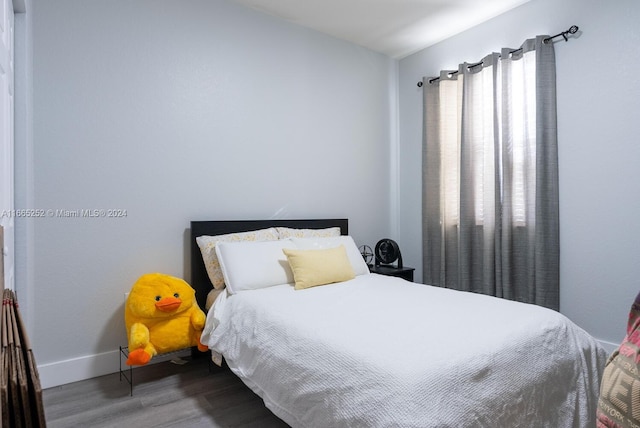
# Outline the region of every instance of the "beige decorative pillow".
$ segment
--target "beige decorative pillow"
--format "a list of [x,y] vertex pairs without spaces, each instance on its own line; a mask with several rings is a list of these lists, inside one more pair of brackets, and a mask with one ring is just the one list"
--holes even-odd
[[278,240],[278,233],[276,228],[268,228],[259,230],[221,235],[211,236],[198,236],[196,240],[201,252],[207,273],[212,284],[215,289],[220,289],[224,287],[224,279],[216,253],[215,247],[218,242],[271,241]]
[[283,249],[293,273],[295,284],[295,289],[301,289],[338,282],[347,281],[356,277],[343,244],[335,248],[311,250]]
[[275,227],[278,233],[279,239],[296,238],[310,238],[329,237],[333,237],[340,236],[341,232],[340,227],[333,227],[321,229],[301,229],[282,227]]
[[220,293],[225,292],[224,288],[220,288],[222,289],[213,289],[208,293],[205,305],[205,313],[207,313],[213,304]]

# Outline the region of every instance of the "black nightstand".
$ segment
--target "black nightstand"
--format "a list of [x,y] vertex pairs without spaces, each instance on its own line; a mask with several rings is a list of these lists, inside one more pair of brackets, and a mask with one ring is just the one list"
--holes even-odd
[[391,266],[381,266],[369,265],[369,269],[371,273],[375,273],[383,275],[393,276],[402,278],[409,281],[413,282],[413,273],[415,269],[408,267],[398,268]]

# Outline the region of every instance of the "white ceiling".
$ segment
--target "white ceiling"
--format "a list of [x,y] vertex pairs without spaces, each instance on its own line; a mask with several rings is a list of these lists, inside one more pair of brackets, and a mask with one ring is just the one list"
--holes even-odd
[[496,16],[530,0],[234,0],[239,3],[286,20],[380,52],[395,58],[401,58],[438,42]]

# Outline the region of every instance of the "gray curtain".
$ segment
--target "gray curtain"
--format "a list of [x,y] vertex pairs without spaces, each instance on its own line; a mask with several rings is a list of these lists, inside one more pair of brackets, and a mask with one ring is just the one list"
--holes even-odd
[[487,56],[478,64],[461,64],[457,70],[442,71],[437,80],[424,78],[423,179],[423,274],[424,283],[467,291],[479,292],[559,310],[559,243],[555,60],[553,42],[544,43],[545,35],[524,42],[519,49],[505,49]]

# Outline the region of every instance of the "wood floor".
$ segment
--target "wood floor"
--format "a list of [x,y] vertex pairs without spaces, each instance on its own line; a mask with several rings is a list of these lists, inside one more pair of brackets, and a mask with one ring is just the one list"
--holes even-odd
[[249,389],[228,369],[221,369],[208,363],[206,358],[195,359],[185,358],[188,364],[178,365],[169,361],[133,369],[134,389],[131,397],[129,384],[124,380],[120,381],[118,373],[43,390],[46,420],[48,428],[65,427],[186,427],[241,427],[280,428],[288,426],[266,409],[262,400]]

